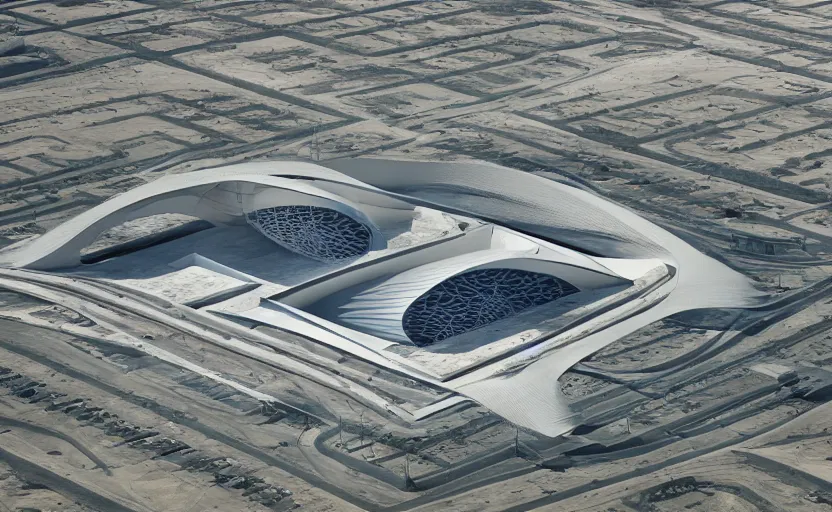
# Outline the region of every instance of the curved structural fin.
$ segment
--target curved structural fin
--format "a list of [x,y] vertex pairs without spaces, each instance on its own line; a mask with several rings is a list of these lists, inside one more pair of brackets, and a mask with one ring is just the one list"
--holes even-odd
[[[326,166],[379,189],[431,202],[435,207],[463,211],[472,216],[494,222],[593,254],[619,258],[637,258],[667,256],[669,252],[662,244],[661,237],[653,228],[661,229],[623,208],[577,188],[526,172],[480,161],[433,162],[429,161],[399,161],[369,158],[327,160]],[[633,224],[633,216],[641,222]],[[626,212],[623,216],[618,210]]]

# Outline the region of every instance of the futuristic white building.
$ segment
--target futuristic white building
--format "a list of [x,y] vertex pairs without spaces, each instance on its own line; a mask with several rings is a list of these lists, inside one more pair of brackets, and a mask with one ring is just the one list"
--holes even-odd
[[[484,405],[514,423],[551,436],[570,430],[572,414],[558,393],[557,378],[571,366],[615,340],[658,319],[687,309],[752,306],[758,294],[743,277],[635,214],[586,191],[539,176],[484,163],[400,162],[361,159],[330,162],[323,166],[299,162],[259,162],[166,176],[113,198],[40,237],[0,252],[0,263],[9,266],[82,275],[115,282],[246,326],[263,325],[300,335],[363,360],[445,388]],[[215,227],[151,246],[123,244],[112,256],[92,265],[81,265],[81,252],[103,232],[129,221],[165,214],[185,214],[208,221]]]

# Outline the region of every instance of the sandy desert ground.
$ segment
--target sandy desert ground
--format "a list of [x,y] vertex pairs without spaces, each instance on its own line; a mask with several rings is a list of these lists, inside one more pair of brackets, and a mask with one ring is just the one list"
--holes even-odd
[[[235,354],[216,332],[163,319],[160,302],[61,277],[38,292],[16,271],[0,269],[0,511],[133,511],[271,510],[680,512],[832,511],[832,103],[832,2],[825,0],[445,0],[24,0],[0,2],[0,248],[41,233],[110,197],[166,174],[263,159],[326,160],[356,156],[438,160],[479,159],[574,183],[635,211],[748,277],[776,299],[771,309],[750,318],[737,311],[676,315],[623,338],[564,374],[561,387],[585,421],[572,435],[549,440],[515,427],[475,403],[416,426],[400,424],[293,370],[297,360],[322,371],[337,363],[339,379],[359,383],[405,407],[423,407],[443,398],[442,391],[299,339],[287,339],[269,363]],[[153,342],[159,357],[106,340],[116,332]],[[235,388],[234,382],[280,398],[283,408],[271,409]],[[225,385],[170,362],[178,356],[227,379]],[[260,348],[268,328],[258,327],[244,341]],[[116,231],[89,250],[132,235]],[[171,217],[152,229],[182,224]]]

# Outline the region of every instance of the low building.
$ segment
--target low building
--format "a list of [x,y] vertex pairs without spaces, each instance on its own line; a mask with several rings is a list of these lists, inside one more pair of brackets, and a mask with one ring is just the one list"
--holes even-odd
[[733,233],[731,236],[731,248],[735,250],[752,254],[773,256],[784,255],[799,251],[805,252],[806,248],[806,237],[774,238],[763,237],[746,234],[741,234]]

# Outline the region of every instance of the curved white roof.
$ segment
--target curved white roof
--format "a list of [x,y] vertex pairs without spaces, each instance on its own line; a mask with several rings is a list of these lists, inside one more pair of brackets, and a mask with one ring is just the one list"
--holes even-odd
[[[3,253],[1,262],[13,266],[37,269],[63,268],[77,265],[80,261],[80,251],[95,240],[100,233],[130,220],[165,213],[176,213],[190,215],[216,223],[224,223],[236,221],[250,211],[266,207],[288,205],[319,206],[335,210],[367,226],[373,236],[371,250],[387,247],[383,235],[359,205],[334,193],[315,187],[313,182],[269,175],[274,172],[288,174],[295,171],[312,175],[318,174],[331,176],[334,171],[303,163],[280,162],[268,165],[232,166],[183,174],[169,175],[116,196],[62,224],[44,235]],[[244,170],[256,172],[244,174]]]
[[462,210],[473,216],[509,225],[513,228],[609,257],[630,258],[656,257],[661,254],[669,257],[670,253],[662,243],[660,231],[664,231],[630,211],[574,187],[536,175],[486,162],[472,161],[404,161],[368,158],[327,161],[325,165],[362,182],[384,190],[428,201],[436,205]]

